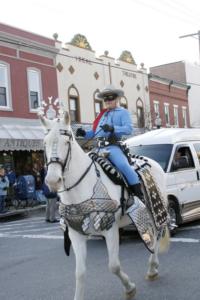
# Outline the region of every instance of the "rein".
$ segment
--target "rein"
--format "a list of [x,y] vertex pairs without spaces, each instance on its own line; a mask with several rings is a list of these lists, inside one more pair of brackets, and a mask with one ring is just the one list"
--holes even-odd
[[[69,157],[71,157],[71,145],[70,141],[66,142],[68,143],[68,150],[67,155],[65,159],[64,164],[57,155],[57,142],[55,141],[54,143],[52,152],[53,156],[51,157],[49,162],[47,162],[46,154],[45,156],[46,164],[47,168],[50,164],[55,163],[57,163],[61,165],[62,169],[62,172],[64,172],[66,168],[66,167]],[[69,187],[57,192],[57,193],[61,193],[65,191],[69,191],[78,185],[84,178],[87,174],[91,168],[93,164],[94,164],[97,177],[100,177],[100,173],[93,159],[92,161],[85,171],[75,183]],[[70,140],[71,139],[73,138],[71,132],[67,130],[59,130],[60,134],[63,135],[69,136]],[[97,133],[98,135],[98,132]],[[70,163],[70,160],[69,161]]]

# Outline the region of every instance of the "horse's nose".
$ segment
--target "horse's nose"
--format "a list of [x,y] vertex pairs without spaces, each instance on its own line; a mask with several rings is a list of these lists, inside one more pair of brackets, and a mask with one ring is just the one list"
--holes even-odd
[[56,176],[54,173],[54,176],[49,176],[48,173],[45,179],[45,183],[49,186],[51,190],[57,190],[60,185],[62,181],[62,178],[60,176]]

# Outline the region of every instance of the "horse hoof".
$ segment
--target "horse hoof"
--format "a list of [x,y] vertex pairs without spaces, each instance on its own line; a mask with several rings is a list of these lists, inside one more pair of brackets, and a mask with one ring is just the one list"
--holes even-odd
[[133,299],[136,293],[136,288],[134,287],[131,291],[127,292],[126,291],[125,298],[126,300],[130,300]]
[[145,279],[146,277],[146,280],[152,281],[157,280],[159,276],[158,273],[154,273],[156,274],[150,274],[146,275]]

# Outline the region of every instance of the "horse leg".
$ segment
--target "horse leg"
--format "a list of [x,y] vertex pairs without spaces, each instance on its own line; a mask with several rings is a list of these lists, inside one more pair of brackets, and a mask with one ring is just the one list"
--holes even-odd
[[163,253],[167,251],[168,251],[170,244],[170,236],[168,227],[166,226],[161,229],[161,232],[157,235],[155,244],[154,249],[154,254],[151,254],[149,260],[149,267],[148,269],[146,278],[150,280],[154,280],[155,279],[158,277],[158,269],[159,265],[158,252]]
[[136,288],[134,283],[130,281],[130,280],[127,274],[123,272],[120,265],[119,256],[119,232],[117,224],[113,225],[111,229],[105,233],[105,237],[108,251],[109,267],[110,271],[119,277],[121,281],[124,286],[126,295],[126,299],[132,299],[134,296],[136,292]]
[[151,254],[149,258],[149,265],[146,277],[146,279],[150,280],[154,280],[157,279],[158,275],[159,260],[158,258],[159,244],[159,240],[156,239],[156,240],[154,248],[154,253]]
[[86,241],[86,237],[73,230],[69,229],[69,234],[74,252],[76,261],[76,269],[75,273],[76,279],[76,286],[74,300],[83,300],[84,298],[85,279],[86,271],[86,258],[87,252]]

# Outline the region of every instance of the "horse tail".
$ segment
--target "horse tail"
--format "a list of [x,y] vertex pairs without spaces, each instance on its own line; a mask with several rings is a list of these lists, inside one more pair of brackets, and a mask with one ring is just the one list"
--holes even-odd
[[163,231],[159,244],[159,253],[165,253],[169,250],[170,244],[170,233],[168,227],[169,226],[165,226],[165,229],[164,227]]

